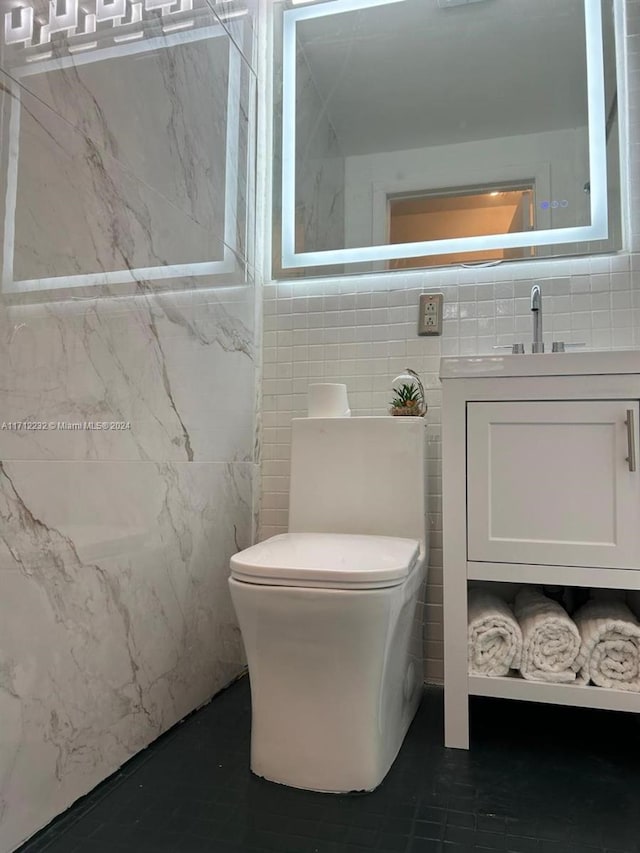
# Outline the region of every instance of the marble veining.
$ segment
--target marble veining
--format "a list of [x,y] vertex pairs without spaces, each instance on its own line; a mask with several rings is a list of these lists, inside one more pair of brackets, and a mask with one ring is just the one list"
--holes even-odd
[[[243,664],[242,647],[227,589],[228,558],[251,540],[251,464],[183,464],[31,462],[19,461],[0,464],[0,573],[10,606],[0,623],[0,702],[4,727],[0,741],[1,795],[5,810],[0,824],[0,850],[10,849],[234,676]],[[106,533],[109,550],[101,554],[100,540]]]
[[[169,38],[146,53],[88,63],[57,39],[54,59],[26,77],[0,59],[0,199],[15,199],[4,212],[3,283],[30,280],[41,292],[4,292],[0,305],[0,796],[0,853],[8,853],[176,722],[236,677],[244,666],[244,652],[226,582],[230,555],[251,543],[256,521],[257,441],[256,312],[251,169],[255,76],[250,64],[251,20],[221,25],[210,10],[215,37],[183,42]],[[105,422],[128,424],[125,430],[95,430],[87,425]],[[27,429],[24,424],[54,424],[51,429]],[[150,27],[162,30],[159,15]]]
[[13,307],[0,316],[0,422],[25,422],[130,421],[130,429],[118,432],[0,429],[0,458],[40,458],[199,461],[248,461],[252,459],[254,405],[253,288],[246,286],[232,290],[234,301],[225,301],[225,291],[201,293],[201,299],[180,304],[176,297],[159,295],[126,299],[127,311],[120,300],[97,300],[84,304],[80,314],[74,304]]
[[253,106],[251,74],[233,41],[219,24],[198,31],[200,40],[182,43],[168,37],[140,43],[141,53],[87,62],[87,57],[61,56],[41,66],[3,71],[0,81],[3,106],[5,154],[2,165],[8,185],[3,257],[5,291],[15,281],[38,287],[74,284],[119,282],[190,275],[230,274],[247,260],[248,127]]

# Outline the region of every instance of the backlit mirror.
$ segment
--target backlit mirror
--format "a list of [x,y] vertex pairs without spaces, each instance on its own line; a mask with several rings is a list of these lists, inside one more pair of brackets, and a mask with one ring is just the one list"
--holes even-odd
[[276,11],[274,230],[274,277],[499,261],[616,250],[621,246],[614,0],[330,0],[326,2],[284,3]]
[[162,287],[243,282],[250,213],[250,121],[253,93],[250,71],[228,30],[205,0],[188,0],[172,4],[61,0],[30,0],[2,14],[0,36],[0,168],[2,293],[11,294],[74,287],[125,285]]

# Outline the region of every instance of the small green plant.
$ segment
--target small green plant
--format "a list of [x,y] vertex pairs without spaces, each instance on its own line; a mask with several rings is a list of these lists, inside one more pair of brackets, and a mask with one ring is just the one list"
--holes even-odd
[[407,367],[406,373],[396,378],[393,383],[393,390],[394,396],[390,404],[390,414],[396,416],[406,416],[421,417],[425,415],[427,410],[424,388],[418,374]]
[[403,383],[398,389],[395,389],[395,396],[391,403],[392,408],[403,408],[417,406],[419,402],[419,390],[415,385]]

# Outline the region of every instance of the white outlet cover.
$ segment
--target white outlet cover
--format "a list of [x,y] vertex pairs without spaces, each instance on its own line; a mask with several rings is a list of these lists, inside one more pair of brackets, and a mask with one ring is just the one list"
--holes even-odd
[[418,330],[418,335],[438,335],[442,334],[442,324],[444,295],[441,293],[420,294],[419,305]]

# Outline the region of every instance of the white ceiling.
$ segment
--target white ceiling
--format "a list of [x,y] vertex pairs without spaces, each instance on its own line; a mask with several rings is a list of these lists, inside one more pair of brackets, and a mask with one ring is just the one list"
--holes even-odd
[[583,0],[490,0],[442,9],[436,0],[407,0],[397,3],[298,23],[300,45],[345,155],[416,148],[580,126],[587,124],[586,69]]

